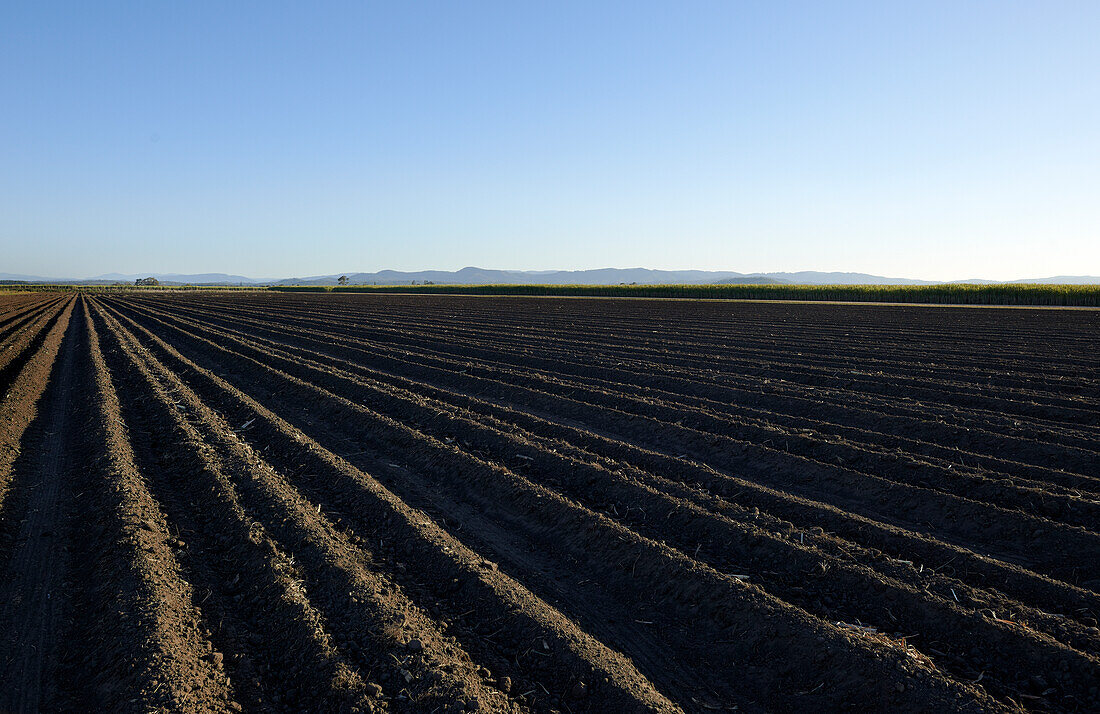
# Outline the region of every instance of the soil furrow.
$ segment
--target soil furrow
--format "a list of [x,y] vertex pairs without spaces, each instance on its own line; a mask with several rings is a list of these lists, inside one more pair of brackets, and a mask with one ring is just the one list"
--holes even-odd
[[[78,322],[67,319],[61,326],[65,331],[36,420],[29,427],[12,471],[11,488],[4,502],[2,536],[15,535],[15,544],[9,558],[0,557],[0,571],[6,574],[0,582],[0,657],[4,670],[0,678],[0,709],[16,712],[38,712],[52,697],[62,610],[65,604],[63,583],[68,555],[62,546],[71,480],[67,471],[75,467],[70,441],[77,435],[70,427],[79,334]],[[7,548],[1,548],[0,553],[7,555]]]
[[[867,380],[875,373],[864,370],[847,370],[843,380],[848,386],[855,382],[864,392],[876,392],[886,387],[903,386],[907,389],[963,406],[976,401],[999,401],[999,411],[1065,419],[1070,414],[1081,415],[1078,400],[1067,399],[1060,391],[1049,395],[1052,404],[1043,405],[1035,401],[1043,395],[1026,390],[1015,390],[1019,393],[1001,398],[991,395],[989,379],[972,387],[968,384],[939,380],[926,374],[912,380],[893,366],[889,385],[881,380]],[[629,336],[612,331],[608,335],[615,340],[586,339],[582,342],[567,333],[549,335],[553,341],[555,351],[563,350],[567,353],[579,347],[614,350],[617,359],[634,357],[639,363],[652,366],[660,364],[691,366],[691,358],[682,356],[685,350],[688,354],[697,346],[681,338],[683,349],[673,354],[663,349],[634,344]],[[817,366],[822,357],[820,348],[808,351],[784,351],[765,357],[770,370],[809,386],[822,387],[838,383],[837,370]],[[724,349],[728,346],[718,344],[705,347],[707,363],[716,362],[728,372],[753,372],[760,360],[743,358],[744,346],[739,343],[736,350]],[[508,331],[508,338],[496,338],[521,349],[527,349],[545,333],[545,328],[536,331]],[[452,327],[450,332],[470,342],[480,343],[493,334]],[[813,357],[813,362],[789,362],[793,355],[802,356],[804,352]],[[927,387],[934,385],[942,388],[937,391],[929,391]],[[437,330],[430,329],[425,331],[434,334]]]
[[[41,332],[23,352],[24,356],[19,359],[19,367],[0,399],[0,533],[11,530],[8,515],[7,494],[12,475],[12,466],[21,453],[20,442],[25,432],[37,415],[37,405],[48,384],[55,361],[73,309],[71,301],[50,318],[41,318]],[[0,541],[0,553],[6,546]]]
[[[816,632],[828,641],[837,631],[813,624],[779,602],[739,585],[735,579],[723,582],[722,576],[695,562],[688,568],[688,560],[674,551],[632,533],[529,482],[515,474],[476,459],[455,448],[418,435],[385,418],[370,415],[367,411],[293,378],[281,377],[284,392],[295,391],[294,401],[304,404],[310,389],[316,391],[313,399],[334,402],[328,410],[345,414],[356,424],[373,421],[385,429],[385,441],[393,446],[402,445],[406,457],[415,469],[430,469],[441,458],[430,455],[431,450],[449,453],[449,469],[462,476],[463,490],[454,491],[454,477],[432,479],[433,488],[447,492],[459,502],[482,503],[493,494],[496,501],[505,493],[517,518],[524,521],[533,548],[561,550],[561,563],[573,561],[575,569],[601,568],[603,584],[620,598],[631,597],[634,577],[651,582],[646,596],[663,598],[662,612],[650,615],[656,603],[637,602],[640,612],[668,623],[661,638],[668,644],[677,641],[689,621],[698,624],[701,617],[712,619],[715,627],[735,631],[738,626],[737,611],[769,609],[774,631],[761,639],[751,628],[739,634],[740,638],[717,650],[728,651],[727,660],[743,659],[746,647],[807,647],[809,643],[799,644],[799,631]],[[567,532],[584,533],[586,546],[547,542],[545,534],[533,529],[538,522]],[[209,365],[218,353],[232,354],[209,342],[202,359]],[[683,600],[685,593],[699,590],[712,592],[705,602]],[[234,364],[255,364],[277,378],[279,373],[238,354],[233,359]],[[685,643],[678,652],[687,662],[699,657]],[[787,689],[798,688],[805,673],[790,673],[795,679]],[[177,346],[188,341],[200,344],[206,340],[192,336],[175,340]],[[356,436],[370,444],[376,437],[359,430]],[[687,591],[659,585],[675,580]],[[630,576],[620,570],[624,562],[633,562]],[[833,653],[834,657],[856,652],[843,647]],[[507,527],[514,533],[521,523],[509,522]],[[696,672],[710,676],[701,661]],[[219,371],[231,369],[228,363],[220,361]],[[710,686],[719,688],[724,683],[711,679]],[[466,515],[468,526],[478,525]],[[422,457],[416,451],[427,449]]]
[[[1037,513],[1078,525],[1095,522],[1100,516],[1100,502],[1091,503],[1080,498],[1081,492],[1052,492],[1050,485],[1024,482],[1018,484],[981,472],[969,475],[965,466],[906,455],[898,450],[875,450],[814,432],[812,436],[806,437],[807,428],[776,432],[775,418],[730,421],[722,412],[726,410],[710,400],[701,408],[680,402],[685,397],[662,392],[654,396],[635,397],[640,392],[635,386],[600,381],[603,391],[594,393],[615,399],[619,408],[637,414],[631,403],[670,410],[664,421],[692,421],[693,426],[704,432],[735,435],[744,440],[761,440],[783,437],[785,451],[813,458],[827,458],[904,483],[912,483],[978,500]],[[467,382],[476,393],[484,393],[478,382],[491,384],[499,389],[502,380],[513,389],[522,386],[537,393],[548,389],[560,392],[590,391],[589,386],[542,375],[532,381],[517,373],[483,372],[466,363]],[[310,357],[361,374],[362,367],[303,348]],[[345,355],[350,359],[369,357],[358,350],[359,354]],[[272,341],[273,345],[297,351],[295,347]],[[1100,491],[1100,481],[1089,480],[1089,485]],[[387,376],[372,370],[367,376],[374,378]],[[1085,479],[1080,478],[1072,483],[1079,487]],[[327,345],[321,349],[345,351]],[[514,401],[524,400],[522,394],[513,397]],[[237,331],[227,331],[236,336],[242,335]],[[290,340],[297,344],[300,338]]]
[[[171,394],[178,399],[189,421],[217,451],[232,474],[253,529],[262,529],[302,566],[306,590],[322,597],[314,601],[345,650],[363,672],[378,675],[396,689],[396,701],[423,708],[475,707],[479,710],[508,711],[514,708],[503,694],[484,685],[471,658],[442,635],[431,619],[403,596],[396,586],[370,565],[370,555],[350,540],[362,540],[333,524],[317,505],[305,500],[235,432],[233,428],[172,373],[141,347],[128,332],[111,321],[132,353],[141,353],[150,369],[171,386]],[[411,651],[409,642],[420,642],[420,650]]]
[[[796,545],[756,529],[740,529],[737,525],[675,500],[657,497],[609,470],[565,459],[553,452],[531,447],[527,439],[499,430],[492,436],[461,428],[465,414],[441,411],[437,432],[423,419],[409,417],[402,420],[442,440],[447,432],[461,439],[468,448],[506,458],[516,455],[527,473],[545,474],[553,488],[583,502],[592,500],[592,494],[608,516],[607,504],[626,509],[626,516],[615,516],[638,531],[656,537],[672,534],[674,544],[698,558],[702,548],[706,561],[735,572],[753,572],[753,579],[771,592],[831,620],[860,621],[888,630],[902,624],[919,632],[928,645],[943,651],[944,666],[952,671],[959,662],[965,669],[958,674],[971,678],[980,674],[984,658],[968,664],[970,650],[976,646],[982,651],[1017,652],[1009,661],[1021,667],[1005,671],[987,664],[986,689],[992,693],[1018,693],[1038,671],[1052,680],[1064,678],[1079,687],[1087,682],[1096,662],[1023,630],[1011,631],[992,620],[969,618],[950,598],[958,594],[937,596],[911,589],[892,579],[873,576],[865,568],[853,567]],[[818,577],[815,599],[805,598],[796,584]],[[1044,671],[1045,665],[1060,666],[1061,661],[1072,662],[1073,675],[1065,678],[1060,669]],[[769,576],[768,571],[776,563],[783,562],[789,574]],[[1087,698],[1087,685],[1075,693],[1080,698]],[[714,543],[727,544],[716,552]],[[832,604],[822,607],[821,597]]]
[[[249,434],[273,448],[266,456],[290,473],[299,489],[305,480],[322,489],[310,497],[358,522],[358,529],[400,560],[395,572],[388,573],[403,586],[438,598],[440,607],[456,602],[451,610],[459,639],[480,659],[495,659],[525,673],[542,672],[548,661],[555,666],[548,672],[537,676],[557,696],[567,695],[582,684],[585,697],[610,707],[667,711],[673,708],[619,655],[604,648],[512,580],[497,571],[430,520],[411,509],[369,477],[339,459],[243,393],[153,338],[161,358],[176,364],[176,370],[207,401],[235,411],[243,424],[251,420]],[[507,645],[493,644],[499,636]]]
[[[784,401],[776,403],[777,395],[766,398],[756,389],[734,388],[729,381],[734,375],[724,374],[720,384],[713,377],[670,380],[656,376],[652,371],[625,371],[617,367],[599,367],[596,384],[629,383],[689,397],[705,397],[713,404],[715,399],[723,399],[721,408],[732,414],[745,414],[750,418],[759,416],[772,421],[775,415],[791,414],[793,418],[813,418],[821,409],[821,401],[812,402],[814,413],[806,413],[797,402]],[[459,352],[439,352],[439,338],[419,340],[415,352],[388,349],[376,342],[365,343],[350,335],[336,345],[327,336],[319,341],[329,349],[338,349],[357,362],[393,369],[408,362],[413,375],[423,375],[441,371],[462,372],[483,364],[482,377],[512,379],[517,362],[500,362],[499,346],[493,351],[475,349],[470,346]],[[571,379],[580,379],[590,383],[593,367],[591,361],[578,362],[570,358],[548,359],[546,349],[526,349],[518,358],[524,374],[543,374],[553,378],[555,374],[569,374]],[[949,440],[955,447],[942,455],[951,463],[964,458],[970,462],[983,455],[969,453],[972,441],[988,438],[976,431],[974,420],[968,419],[965,424],[952,427],[920,422],[921,430],[936,429],[929,437]],[[1065,449],[1047,449],[1038,459],[1042,465],[1028,464],[1032,468],[1041,468],[1046,475],[1053,471],[1045,466],[1055,459],[1065,459]],[[983,448],[988,452],[1000,454],[1011,448],[1019,453],[1020,436],[1011,440],[1000,440]],[[896,417],[878,412],[867,415],[864,421],[879,429]],[[198,315],[202,320],[232,328],[237,321],[220,318],[215,312]],[[844,412],[829,417],[851,423],[851,398],[843,407]],[[1075,460],[1078,465],[1095,463],[1096,453],[1088,453]],[[913,433],[914,423],[904,423],[900,433],[906,436]],[[1070,487],[1082,476],[1067,475]],[[1001,460],[994,460],[993,469],[1006,464]],[[303,331],[295,330],[289,333],[299,338]],[[1031,452],[1042,446],[1033,441]],[[1085,477],[1086,482],[1095,484],[1095,478]],[[968,442],[959,454],[962,439]],[[476,354],[479,360],[471,362],[470,357]],[[476,378],[470,381],[476,390]],[[898,432],[890,432],[897,439]],[[776,381],[764,379],[765,383]]]
[[236,712],[579,712],[1032,711],[1072,714],[1100,709],[1100,311],[768,302],[99,288],[0,294],[0,708],[6,711]]
[[62,652],[57,710],[78,712],[93,711],[141,712],[158,711],[220,712],[233,709],[232,691],[223,668],[209,657],[212,647],[193,602],[191,586],[183,579],[169,540],[165,517],[146,489],[145,479],[134,463],[126,426],[119,411],[119,395],[103,360],[98,336],[85,305],[80,315],[87,353],[80,376],[88,395],[85,402],[87,423],[82,425],[82,468],[74,472],[74,501],[69,546],[71,604],[65,631],[72,644]]
[[240,698],[246,707],[270,707],[279,710],[350,711],[354,708],[371,709],[365,684],[334,649],[330,638],[297,577],[297,565],[266,536],[252,525],[212,449],[181,414],[178,405],[139,357],[126,349],[115,329],[100,325],[100,335],[109,334],[113,344],[104,351],[109,368],[124,378],[128,392],[145,395],[122,405],[123,418],[145,428],[130,434],[139,467],[157,475],[149,480],[150,492],[163,506],[171,527],[178,529],[177,542],[182,542],[177,557],[199,597],[199,603],[216,650],[209,655],[232,671]]
[[[886,519],[913,530],[933,530],[938,536],[973,547],[980,545],[987,553],[1012,559],[1060,579],[1073,578],[1072,569],[1081,553],[1093,553],[1100,562],[1100,541],[1095,534],[1024,513],[1008,511],[961,497],[938,493],[923,487],[897,484],[872,474],[863,474],[853,483],[851,470],[785,452],[781,447],[700,431],[680,421],[663,421],[659,410],[647,415],[623,412],[608,405],[571,396],[543,393],[537,405],[548,411],[567,414],[591,429],[636,441],[642,439],[661,450],[672,447],[697,460],[769,485],[781,485],[784,489],[819,499],[824,488],[832,502],[881,520]],[[357,398],[384,410],[393,398],[304,362],[301,355],[283,357],[268,347],[250,344],[228,335],[224,338],[243,354],[341,394],[352,388]],[[1040,559],[1030,547],[1007,550],[1004,544],[1018,542],[1012,537],[1021,530],[1032,534],[1033,545],[1042,549]],[[155,318],[167,326],[186,334],[172,319]],[[923,507],[918,520],[912,517],[918,505]]]

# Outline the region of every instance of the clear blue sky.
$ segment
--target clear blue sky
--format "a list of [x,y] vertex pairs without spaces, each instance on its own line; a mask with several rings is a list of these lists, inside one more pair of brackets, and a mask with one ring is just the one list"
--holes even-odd
[[227,272],[266,277],[393,269],[654,267],[739,270],[848,270],[937,279],[1100,273],[1100,2],[931,2],[631,2],[3,2],[0,16],[0,272],[79,277],[107,272]]

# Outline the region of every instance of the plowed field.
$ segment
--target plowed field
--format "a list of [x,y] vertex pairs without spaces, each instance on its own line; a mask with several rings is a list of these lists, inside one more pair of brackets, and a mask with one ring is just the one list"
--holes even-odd
[[435,296],[135,292],[0,295],[0,711],[592,711],[1098,711],[1100,705],[1100,311]]

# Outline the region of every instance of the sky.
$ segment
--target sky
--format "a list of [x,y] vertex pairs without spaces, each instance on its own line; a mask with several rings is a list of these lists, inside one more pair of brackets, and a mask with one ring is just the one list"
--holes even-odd
[[1086,1],[746,2],[476,2],[44,2],[0,3],[0,272],[81,278],[109,272],[222,272],[269,278],[387,269],[579,269],[607,267],[757,271],[838,270],[940,280],[1100,274],[1100,2]]

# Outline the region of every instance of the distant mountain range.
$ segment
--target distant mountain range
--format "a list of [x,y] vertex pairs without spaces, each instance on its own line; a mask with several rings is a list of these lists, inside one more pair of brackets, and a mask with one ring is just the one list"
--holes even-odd
[[[782,282],[760,274],[750,276],[736,272],[691,270],[679,271],[654,270],[641,268],[623,269],[612,268],[575,271],[511,271],[467,267],[457,271],[426,271],[406,272],[387,270],[371,273],[347,273],[348,284],[375,285],[404,285],[428,282],[440,284],[532,284],[565,285],[573,284],[594,285],[631,283],[646,284],[706,284],[726,281],[756,283]],[[329,285],[338,283],[339,274],[285,279],[276,282],[280,285],[307,284]]]
[[121,283],[132,283],[139,278],[154,277],[165,285],[264,285],[277,284],[275,280],[259,280],[243,276],[220,273],[190,274],[170,274],[150,273],[128,274],[113,273],[87,278],[56,278],[5,273],[0,273],[0,282],[95,285],[109,285]]
[[[1000,282],[986,279],[971,279],[952,281],[935,281],[885,277],[861,273],[804,271],[800,272],[753,273],[693,270],[674,271],[633,268],[625,269],[613,268],[573,271],[511,271],[468,267],[457,271],[424,271],[408,272],[385,270],[372,273],[345,273],[350,285],[470,284],[548,284],[552,285],[651,284],[832,284],[929,285],[947,282],[981,284],[990,284]],[[154,273],[123,274],[113,273],[82,279],[45,277],[0,273],[0,282],[13,282],[98,285],[121,283],[133,283],[135,279],[152,276],[167,285],[336,285],[341,274],[277,279],[255,279],[244,276],[219,273],[194,274]],[[1008,281],[1017,283],[1100,284],[1100,276],[1055,276],[1047,278],[1030,278]]]
[[266,282],[242,276],[219,273],[191,274],[135,274],[127,275],[115,273],[96,276],[95,280],[102,280],[130,282],[142,278],[152,276],[163,282],[177,282],[183,284],[206,284],[210,283],[223,284],[235,284],[240,283],[245,284]]

